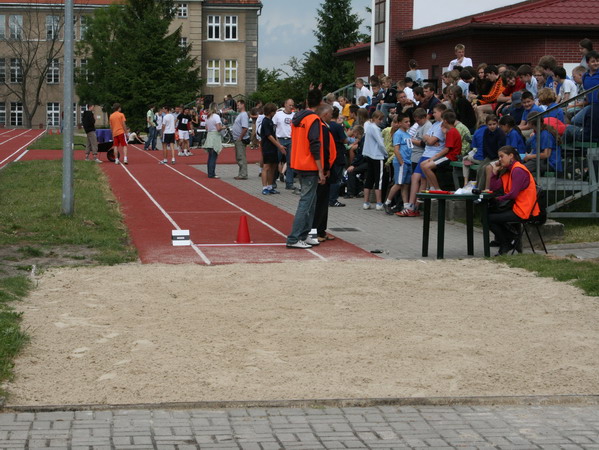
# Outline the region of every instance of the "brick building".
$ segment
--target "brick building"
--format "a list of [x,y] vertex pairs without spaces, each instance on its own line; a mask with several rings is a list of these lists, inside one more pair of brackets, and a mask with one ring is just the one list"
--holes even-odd
[[438,80],[443,70],[454,57],[454,46],[459,43],[466,45],[466,56],[472,58],[474,65],[484,62],[491,64],[505,63],[516,66],[525,63],[535,65],[543,55],[552,55],[568,69],[579,63],[581,59],[578,43],[583,37],[596,41],[599,48],[599,2],[591,0],[530,0],[499,8],[470,15],[450,21],[413,29],[414,13],[414,0],[373,0],[372,41],[368,46],[362,45],[339,51],[336,56],[356,62],[356,76],[385,73],[397,80],[405,76],[409,59],[415,59],[428,79]]

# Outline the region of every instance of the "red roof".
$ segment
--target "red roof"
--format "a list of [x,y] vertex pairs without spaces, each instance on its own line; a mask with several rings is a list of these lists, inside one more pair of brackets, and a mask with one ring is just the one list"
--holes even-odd
[[[22,5],[30,5],[30,4],[43,6],[46,5],[64,5],[65,1],[63,0],[42,0],[44,1],[36,0],[0,0],[0,4],[8,4],[17,6]],[[74,5],[79,6],[90,6],[107,5],[119,3],[123,3],[124,0],[74,0]]]
[[360,43],[350,47],[339,49],[335,54],[338,56],[356,53],[365,52],[369,52],[371,47],[371,43]]
[[572,29],[572,27],[588,29],[599,29],[599,1],[595,0],[529,0],[520,3],[468,16],[458,19],[402,33],[397,37],[401,41],[407,41],[418,38],[440,34],[446,34],[464,29],[483,28],[506,28],[531,29],[548,28],[552,29],[561,28]]
[[261,1],[259,0],[205,0],[204,4],[209,6],[213,5],[234,6],[252,6],[250,5],[258,6],[262,6]]

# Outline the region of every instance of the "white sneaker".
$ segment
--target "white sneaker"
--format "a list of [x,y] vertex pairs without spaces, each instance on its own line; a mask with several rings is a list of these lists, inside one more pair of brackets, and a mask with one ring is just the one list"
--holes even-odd
[[159,164],[168,164],[168,161],[166,160],[161,160],[163,161],[159,161]]
[[320,242],[316,239],[312,238],[308,236],[305,241],[308,244],[312,246],[315,246],[320,244]]
[[368,210],[371,209],[371,204],[366,202],[364,202],[362,207],[364,210]]
[[377,210],[375,211],[380,211],[384,210],[384,207],[382,203],[377,203],[375,209]]
[[178,156],[185,156],[183,152],[178,152]]
[[120,163],[120,162],[117,158],[115,161],[116,166],[117,165],[121,164]]
[[291,248],[308,249],[312,247],[311,245],[304,241],[300,240],[299,241],[293,244],[286,244],[287,249],[288,248]]
[[103,161],[99,160],[101,159],[96,158],[95,157],[94,162],[99,163],[103,163]]

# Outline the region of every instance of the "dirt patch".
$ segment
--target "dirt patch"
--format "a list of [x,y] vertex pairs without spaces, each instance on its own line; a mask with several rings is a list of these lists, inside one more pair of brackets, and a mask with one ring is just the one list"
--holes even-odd
[[148,403],[186,401],[435,396],[589,394],[599,394],[599,338],[597,298],[584,296],[576,287],[538,277],[526,271],[479,260],[456,261],[380,261],[332,263],[294,263],[208,267],[191,265],[139,265],[49,270],[41,276],[38,287],[21,306],[32,341],[17,361],[15,382],[7,386],[12,405]]
[[6,245],[0,247],[0,278],[4,278],[22,275],[28,275],[38,273],[50,267],[68,267],[83,266],[97,264],[94,259],[98,252],[92,249],[82,246],[74,246],[74,245],[55,247],[43,247],[35,245]]

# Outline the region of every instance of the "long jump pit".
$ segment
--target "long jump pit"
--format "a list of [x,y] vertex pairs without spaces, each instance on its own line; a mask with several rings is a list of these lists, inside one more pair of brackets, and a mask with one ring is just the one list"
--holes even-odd
[[129,265],[109,267],[52,269],[42,274],[30,295],[20,306],[31,341],[16,361],[16,379],[4,387],[9,391],[6,406],[167,404],[181,402],[219,402],[347,399],[499,396],[588,395],[599,394],[599,306],[596,298],[586,296],[573,286],[488,261],[475,259],[452,261],[399,261],[303,262],[272,264],[237,264],[208,267],[199,265]]

